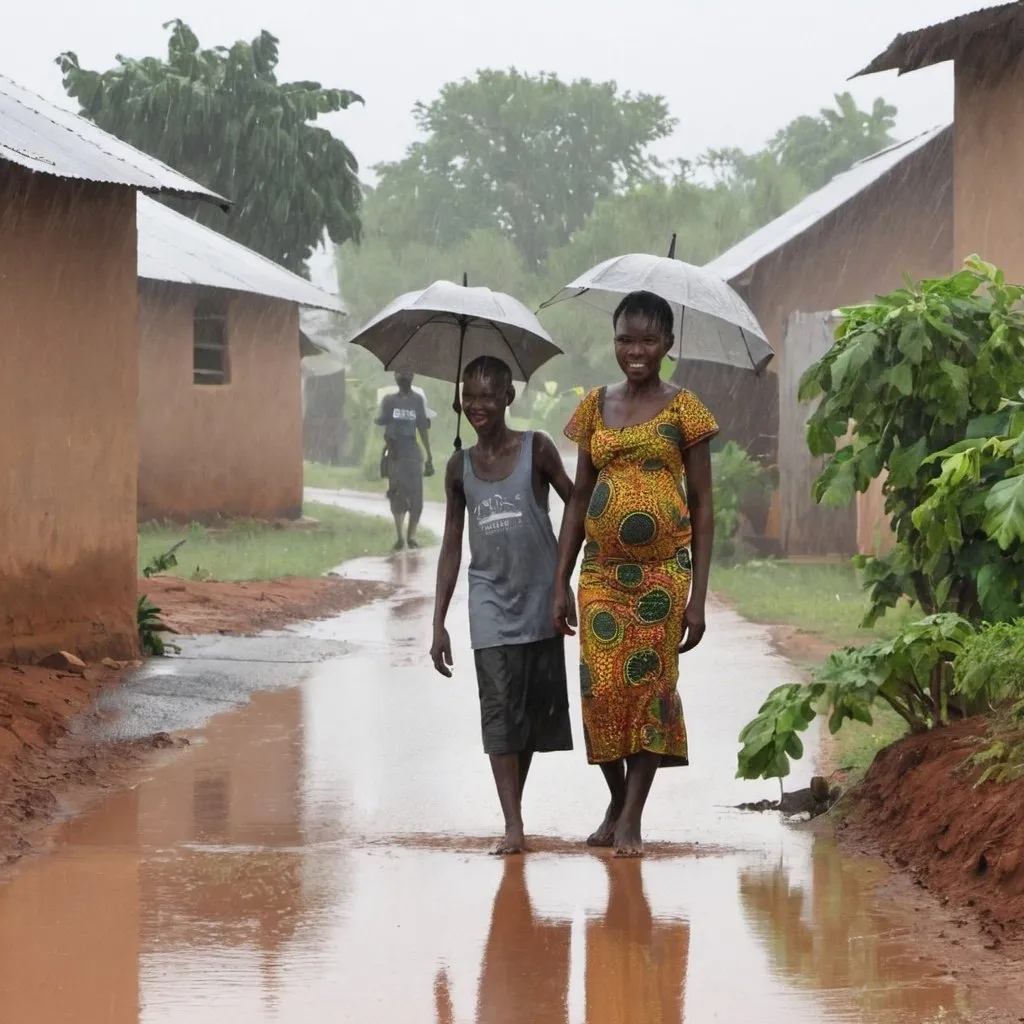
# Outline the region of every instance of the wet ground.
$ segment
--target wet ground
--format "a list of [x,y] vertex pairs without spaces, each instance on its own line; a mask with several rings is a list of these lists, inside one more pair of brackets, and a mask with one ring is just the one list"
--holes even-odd
[[[344,573],[399,582],[396,597],[315,625],[253,640],[191,640],[180,660],[154,663],[109,700],[115,734],[132,737],[159,729],[194,729],[191,749],[167,754],[135,785],[63,827],[58,852],[26,864],[0,891],[0,1023],[5,1024],[261,1024],[265,1022],[388,1022],[392,1024],[706,1024],[710,1022],[871,1022],[899,1024],[972,1020],[971,1007],[945,964],[918,953],[912,914],[877,894],[879,867],[842,858],[833,845],[769,816],[741,813],[734,805],[777,795],[777,787],[735,781],[735,736],[770,688],[795,676],[771,651],[766,633],[723,609],[712,611],[706,642],[684,661],[681,690],[690,730],[693,767],[662,772],[654,785],[647,822],[651,854],[643,863],[612,861],[579,846],[604,810],[602,781],[580,751],[538,757],[524,807],[535,853],[503,862],[485,853],[501,824],[479,734],[463,589],[449,616],[457,670],[451,681],[434,674],[427,660],[435,555],[428,551],[348,564]],[[348,496],[344,503],[379,512],[375,499]],[[807,764],[789,786],[806,784]]]

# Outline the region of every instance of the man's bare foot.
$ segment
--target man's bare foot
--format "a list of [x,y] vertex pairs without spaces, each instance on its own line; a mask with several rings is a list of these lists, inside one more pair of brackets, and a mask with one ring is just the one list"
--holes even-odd
[[507,828],[505,835],[501,841],[491,851],[493,855],[499,856],[523,854],[525,850],[525,840],[522,826]]
[[643,844],[639,826],[620,821],[615,831],[613,842],[614,849],[613,854],[616,858],[639,858],[643,856]]
[[418,550],[420,546],[414,538],[410,537],[407,540],[407,545],[408,549],[413,550]]
[[612,801],[607,809],[606,814],[598,829],[587,838],[586,845],[593,847],[600,847],[605,848],[613,846],[616,828],[621,811],[621,806]]

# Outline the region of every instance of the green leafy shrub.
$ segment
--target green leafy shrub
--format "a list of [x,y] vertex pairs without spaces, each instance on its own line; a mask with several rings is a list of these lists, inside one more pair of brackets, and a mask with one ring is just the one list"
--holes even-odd
[[985,704],[994,711],[1010,701],[1024,699],[1024,618],[1010,623],[997,623],[981,630],[967,640],[954,663],[954,684],[956,692],[962,695],[973,705]]
[[137,626],[141,650],[145,655],[162,657],[171,652],[179,653],[180,649],[177,645],[165,640],[162,634],[175,632],[172,627],[166,625],[160,617],[161,609],[153,605],[145,594],[138,598],[137,609]]
[[719,558],[729,559],[737,554],[736,538],[741,524],[742,510],[746,501],[755,496],[769,493],[773,488],[773,480],[770,474],[737,443],[730,441],[712,454],[712,471],[714,486],[714,506],[715,528],[714,554]]
[[1020,303],[1024,288],[1006,284],[1002,271],[973,256],[961,271],[949,277],[908,286],[865,305],[843,309],[835,346],[803,376],[800,394],[803,401],[822,397],[808,424],[808,444],[813,454],[827,456],[825,469],[813,488],[817,501],[830,505],[846,504],[884,472],[885,509],[895,532],[896,547],[884,556],[859,558],[871,596],[868,626],[907,596],[927,614],[952,611],[976,621],[1012,618],[1022,612],[1024,568],[1024,453],[1018,440],[982,441],[999,421],[1007,429],[1005,399],[1015,398],[1024,384],[1024,315]]
[[178,562],[176,553],[187,541],[182,538],[166,551],[153,556],[143,569],[143,576],[148,579],[155,575],[165,573],[177,566]]
[[954,696],[952,662],[974,635],[974,625],[954,613],[941,613],[911,624],[891,639],[878,641],[863,647],[848,647],[836,652],[813,674],[810,685],[790,684],[772,692],[754,720],[741,731],[737,776],[743,778],[782,778],[790,773],[789,758],[802,756],[802,746],[789,740],[807,727],[817,714],[827,714],[830,732],[835,734],[848,719],[872,724],[872,706],[881,701],[888,705],[906,721],[912,732],[923,732],[971,712],[972,708]]

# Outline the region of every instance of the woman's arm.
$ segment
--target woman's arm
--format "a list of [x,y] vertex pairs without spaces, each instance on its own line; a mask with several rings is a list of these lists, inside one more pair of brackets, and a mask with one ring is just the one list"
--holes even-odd
[[705,614],[714,532],[714,519],[711,459],[709,441],[704,441],[683,452],[683,460],[686,477],[686,490],[692,525],[692,576],[689,600],[683,619],[683,641],[679,648],[680,654],[689,651],[700,643],[706,629]]
[[553,608],[555,627],[564,635],[573,636],[576,623],[576,614],[569,583],[579,553],[584,541],[586,512],[599,475],[589,452],[579,448],[575,482],[564,511],[559,537]]
[[446,508],[445,524],[440,554],[438,559],[431,657],[437,671],[450,678],[453,663],[450,642],[445,625],[446,617],[457,582],[461,559],[466,506],[466,502],[462,479],[462,452],[455,452],[449,460],[445,476]]

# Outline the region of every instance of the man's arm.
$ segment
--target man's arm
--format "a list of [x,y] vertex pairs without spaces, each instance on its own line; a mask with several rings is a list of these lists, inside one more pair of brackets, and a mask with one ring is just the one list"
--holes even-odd
[[419,400],[419,407],[417,411],[417,428],[419,436],[425,452],[426,460],[428,464],[432,464],[432,455],[429,436],[430,426],[430,421],[426,409],[425,401],[421,396],[417,394]]
[[541,473],[542,480],[554,489],[565,505],[568,505],[574,485],[566,472],[561,456],[552,438],[544,432],[539,431],[534,434],[534,461]]
[[452,675],[451,668],[453,664],[450,642],[445,625],[446,617],[457,582],[461,561],[466,502],[462,479],[462,452],[455,452],[446,466],[445,481],[446,509],[444,530],[440,554],[438,559],[431,657],[437,671],[448,678]]
[[689,601],[683,619],[683,641],[679,649],[681,654],[691,650],[701,642],[706,629],[705,614],[714,532],[714,517],[710,443],[706,441],[689,448],[682,454],[686,477],[686,490],[692,525],[692,577]]
[[373,423],[378,426],[385,426],[391,421],[391,402],[389,402],[390,396],[385,395],[378,408],[376,416]]

